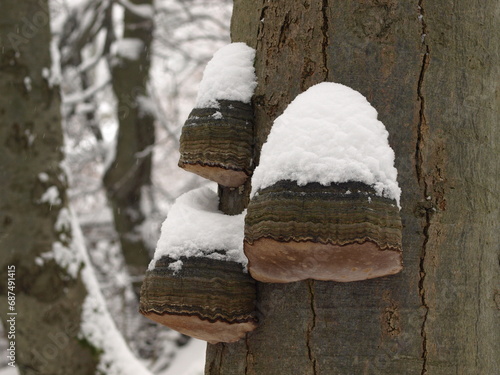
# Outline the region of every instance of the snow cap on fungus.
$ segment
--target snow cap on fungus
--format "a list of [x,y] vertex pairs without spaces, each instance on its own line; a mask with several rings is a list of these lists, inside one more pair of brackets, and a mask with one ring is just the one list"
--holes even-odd
[[254,117],[251,99],[257,83],[253,65],[255,54],[255,50],[244,43],[232,43],[219,50],[207,65],[200,86],[196,105],[190,114],[183,128],[180,143],[180,154],[179,166],[189,171],[228,187],[238,187],[246,181],[252,172],[253,167],[252,160],[253,130]]
[[243,214],[233,216],[225,215],[217,209],[218,203],[217,193],[205,187],[186,193],[177,199],[162,227],[162,231],[153,260],[147,272],[141,289],[140,312],[151,319],[187,335],[213,343],[237,341],[256,327],[254,304],[256,293],[254,280],[246,272],[246,259],[242,252],[243,230]]
[[259,166],[255,170],[252,180],[252,197],[257,191],[283,180],[296,181],[300,186],[314,181],[326,186],[332,183],[343,183],[349,181],[362,182],[374,188],[377,194],[399,202],[401,192],[397,182],[397,171],[394,165],[394,152],[388,142],[388,133],[383,123],[377,119],[377,112],[362,94],[346,86],[330,82],[325,82],[313,86],[296,97],[279,117],[275,120],[267,141],[262,148]]

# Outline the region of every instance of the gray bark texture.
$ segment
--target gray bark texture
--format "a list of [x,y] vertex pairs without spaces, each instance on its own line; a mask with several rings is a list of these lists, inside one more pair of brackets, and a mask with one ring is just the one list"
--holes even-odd
[[[119,236],[123,254],[130,273],[135,278],[134,289],[138,295],[145,270],[150,259],[148,246],[142,235],[140,228],[146,217],[140,205],[145,191],[151,184],[152,151],[147,148],[153,145],[155,140],[153,115],[141,107],[140,100],[147,97],[146,88],[149,77],[151,46],[153,34],[153,21],[139,17],[125,9],[124,24],[124,38],[131,38],[138,39],[143,42],[144,47],[137,60],[132,60],[122,57],[112,62],[112,85],[117,99],[119,126],[115,158],[106,173],[104,183],[113,212],[115,228]],[[133,0],[133,4],[152,4],[152,0]]]
[[[404,269],[399,275],[352,283],[306,281],[287,284],[258,284],[257,306],[261,325],[239,343],[208,345],[205,373],[211,375],[342,374],[419,374],[423,375],[476,374],[494,375],[500,372],[500,266],[498,221],[500,217],[500,150],[500,37],[500,8],[497,0],[477,1],[444,0],[440,2],[380,0],[346,1],[337,0],[271,1],[235,0],[232,24],[232,41],[245,42],[257,50],[255,65],[259,83],[254,98],[256,114],[256,159],[275,119],[297,95],[312,85],[324,81],[343,83],[361,92],[377,110],[390,135],[389,141],[395,152],[402,199]],[[225,199],[246,199],[227,194]]]
[[[0,315],[6,332],[16,334],[8,339],[10,347],[15,342],[15,363],[22,375],[31,374],[68,375],[78,370],[78,374],[95,374],[98,359],[97,350],[84,340],[79,338],[82,304],[87,294],[86,288],[80,276],[73,278],[68,271],[53,259],[43,258],[42,254],[51,252],[56,241],[66,247],[72,240],[71,228],[56,226],[61,209],[67,208],[66,188],[67,183],[65,174],[61,167],[63,139],[61,124],[59,86],[49,84],[49,77],[43,73],[51,70],[49,17],[47,1],[31,0],[20,1],[4,0],[1,5],[0,21],[0,211]],[[15,310],[9,310],[8,297],[8,266],[15,266]],[[47,201],[41,198],[50,189],[56,189],[59,200]],[[12,325],[8,320],[14,318],[15,330],[11,330]],[[6,315],[14,311],[18,315]]]

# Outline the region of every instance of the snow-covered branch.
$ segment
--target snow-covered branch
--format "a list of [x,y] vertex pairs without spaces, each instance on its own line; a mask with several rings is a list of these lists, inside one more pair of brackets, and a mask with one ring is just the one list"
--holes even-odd
[[151,19],[151,21],[154,17],[154,10],[152,6],[148,4],[134,4],[127,0],[117,0],[117,2],[121,5],[128,11],[141,18],[146,19]]
[[74,94],[63,97],[63,105],[73,105],[86,100],[92,97],[99,92],[108,86],[111,82],[111,78],[109,78],[102,82],[103,83],[98,83],[91,87],[90,87],[82,92],[78,92]]

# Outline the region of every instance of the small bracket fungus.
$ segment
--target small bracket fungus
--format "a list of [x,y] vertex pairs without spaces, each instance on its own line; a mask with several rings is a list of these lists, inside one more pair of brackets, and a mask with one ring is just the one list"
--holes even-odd
[[243,184],[252,172],[253,125],[254,121],[253,109],[251,99],[257,83],[253,63],[255,55],[255,50],[244,43],[232,43],[219,50],[207,65],[200,86],[196,106],[190,114],[183,128],[180,140],[180,155],[179,166],[185,169],[228,187],[237,187]]
[[333,83],[321,83],[300,94],[276,120],[267,141],[262,148],[260,165],[256,168],[252,181],[253,188],[245,222],[244,250],[249,262],[248,267],[253,278],[265,282],[291,282],[306,279],[341,281],[356,281],[394,274],[402,270],[401,241],[401,221],[399,211],[400,190],[396,180],[397,172],[394,166],[394,153],[388,142],[388,134],[383,124],[377,120],[377,112],[360,93],[345,86]]
[[161,236],[153,259],[146,274],[141,291],[140,312],[147,317],[182,333],[212,343],[237,341],[256,327],[256,318],[254,310],[256,295],[255,281],[246,272],[246,259],[242,250],[244,214],[232,216],[225,215],[217,210],[217,194],[208,188],[201,188],[185,194],[176,200],[162,226]]

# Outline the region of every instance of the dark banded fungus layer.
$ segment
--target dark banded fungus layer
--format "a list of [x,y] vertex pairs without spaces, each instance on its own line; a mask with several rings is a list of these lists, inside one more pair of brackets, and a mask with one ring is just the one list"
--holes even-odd
[[239,263],[199,257],[181,258],[183,265],[181,270],[175,272],[168,266],[177,261],[167,257],[163,257],[156,262],[155,269],[147,271],[141,290],[140,305],[140,312],[150,319],[187,335],[212,343],[237,341],[256,327],[256,318],[254,310],[254,302],[256,298],[256,288],[254,280],[244,271]]
[[193,109],[183,127],[180,142],[180,154],[179,166],[189,171],[228,187],[237,187],[243,184],[252,173],[253,121],[253,109],[251,104],[227,100],[218,100],[219,108],[197,108]]
[[402,270],[401,241],[401,220],[396,201],[377,195],[372,187],[360,182],[349,182],[324,186],[318,183],[310,183],[301,187],[291,181],[281,181],[260,191],[251,199],[245,220],[245,237],[244,250],[249,262],[249,270],[252,277],[259,281],[281,283],[309,279],[338,281],[344,282],[362,280],[394,274]]

